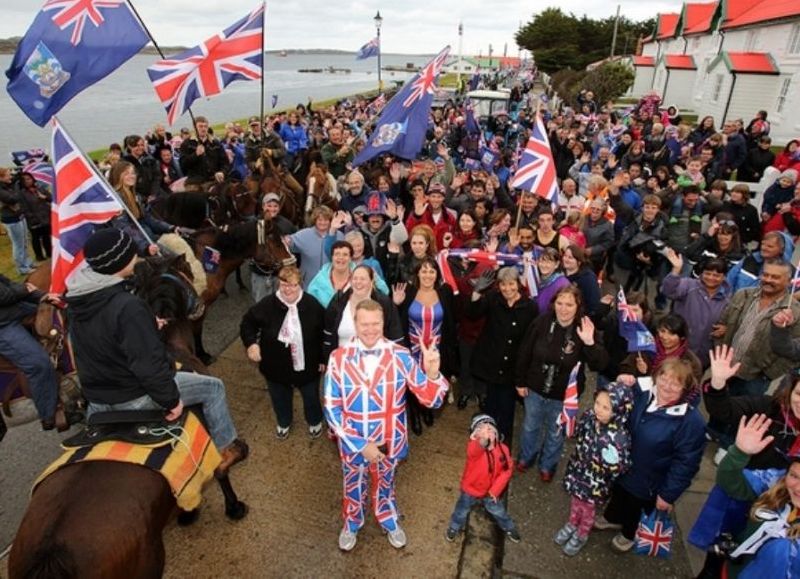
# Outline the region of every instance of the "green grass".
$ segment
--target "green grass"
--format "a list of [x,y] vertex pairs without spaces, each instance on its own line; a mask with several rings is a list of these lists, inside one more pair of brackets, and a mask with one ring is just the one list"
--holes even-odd
[[18,275],[12,257],[12,252],[10,240],[4,227],[0,226],[0,273],[12,280],[17,281],[21,281],[22,277]]

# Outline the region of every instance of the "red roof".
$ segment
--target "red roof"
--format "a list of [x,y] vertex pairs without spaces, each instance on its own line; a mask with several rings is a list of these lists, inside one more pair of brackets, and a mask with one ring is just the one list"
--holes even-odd
[[672,38],[675,34],[676,29],[680,15],[677,13],[660,13],[657,18],[656,31],[655,35],[657,39],[662,40],[660,39]]
[[692,55],[678,54],[668,55],[664,55],[663,59],[665,62],[665,67],[670,69],[697,70]]
[[721,28],[726,29],[739,27],[785,18],[800,16],[800,2],[796,0],[721,0],[723,9],[723,20]]
[[775,75],[779,74],[779,70],[771,54],[760,52],[731,52],[723,51],[709,66],[709,71],[721,60],[723,61],[730,72],[746,74],[771,74]]
[[718,2],[712,2],[710,3],[688,3],[684,5],[683,20],[683,27],[682,31],[683,35],[688,35],[709,32],[712,20],[718,6]]
[[633,66],[640,66],[651,67],[655,65],[655,60],[653,56],[633,56]]

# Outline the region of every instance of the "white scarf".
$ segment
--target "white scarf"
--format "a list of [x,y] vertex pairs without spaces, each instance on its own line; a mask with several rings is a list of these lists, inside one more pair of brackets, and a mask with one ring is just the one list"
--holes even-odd
[[279,291],[275,294],[278,300],[285,305],[288,309],[278,334],[278,340],[290,348],[292,360],[293,370],[299,372],[305,370],[305,361],[303,343],[302,327],[300,321],[297,305],[303,296],[303,291],[301,290],[297,299],[294,303],[287,303]]

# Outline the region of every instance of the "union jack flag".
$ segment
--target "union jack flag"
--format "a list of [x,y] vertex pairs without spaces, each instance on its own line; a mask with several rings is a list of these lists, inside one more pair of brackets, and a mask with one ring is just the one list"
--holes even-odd
[[124,210],[108,185],[97,173],[57,119],[53,118],[52,152],[55,163],[55,192],[52,208],[51,226],[52,244],[52,259],[51,292],[61,294],[66,290],[68,282],[75,273],[84,267],[83,246],[95,228],[95,224],[104,224]]
[[795,268],[795,272],[791,282],[791,294],[793,295],[796,290],[800,289],[800,264]]
[[558,187],[555,166],[546,131],[541,117],[537,115],[529,140],[518,161],[518,167],[511,182],[510,187],[533,192],[548,200],[553,204],[558,204]]
[[54,167],[48,162],[39,160],[23,165],[22,172],[29,174],[37,181],[43,183],[51,187],[54,185],[55,179]]
[[577,414],[579,409],[578,398],[578,387],[577,380],[581,363],[579,361],[573,368],[570,374],[567,387],[565,391],[562,410],[557,419],[557,425],[561,427],[567,437],[572,437],[575,431]]
[[125,4],[125,0],[48,0],[43,7],[43,11],[57,11],[52,17],[53,23],[63,31],[73,25],[70,41],[73,46],[79,45],[82,39],[83,33],[87,20],[91,22],[95,27],[99,27],[105,20],[100,9],[113,9]]
[[382,110],[386,103],[386,98],[384,93],[382,93],[377,97],[368,105],[367,110],[374,114],[378,114]]
[[171,125],[199,98],[217,95],[230,83],[237,80],[256,80],[261,78],[263,67],[263,29],[265,5],[261,4],[245,17],[203,43],[168,59],[158,61],[147,70],[158,97],[164,105]]
[[433,95],[436,81],[446,60],[451,47],[447,46],[421,70],[419,74],[411,85],[411,90],[403,102],[403,106],[407,108],[410,107],[426,95]]
[[668,515],[654,509],[650,515],[643,515],[636,532],[635,541],[635,553],[652,557],[669,558],[671,552],[671,548],[674,526]]
[[622,287],[620,287],[617,297],[617,308],[621,323],[622,322],[636,322],[638,319],[636,314],[628,303],[624,291]]

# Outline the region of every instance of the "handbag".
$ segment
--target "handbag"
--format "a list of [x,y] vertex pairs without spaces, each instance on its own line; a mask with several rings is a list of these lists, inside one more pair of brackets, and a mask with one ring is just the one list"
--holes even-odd
[[634,540],[634,551],[638,554],[652,557],[669,558],[671,554],[671,548],[674,531],[674,524],[667,512],[654,509],[648,514],[643,511],[639,523]]

